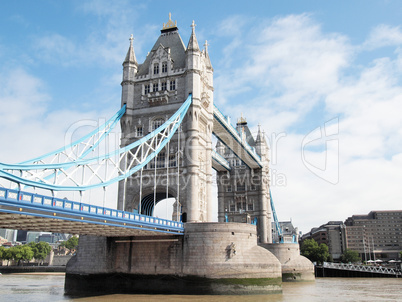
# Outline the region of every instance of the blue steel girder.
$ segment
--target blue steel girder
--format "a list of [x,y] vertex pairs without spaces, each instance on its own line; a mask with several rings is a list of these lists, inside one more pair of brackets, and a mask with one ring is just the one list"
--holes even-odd
[[240,159],[250,168],[254,169],[264,167],[260,157],[253,148],[251,148],[245,140],[243,140],[237,131],[230,123],[227,119],[220,111],[215,105],[214,107],[213,114],[214,118],[213,127],[213,134]]
[[125,179],[142,169],[148,163],[166,146],[180,125],[192,101],[191,93],[187,99],[175,113],[162,125],[155,130],[138,140],[127,146],[118,149],[112,152],[91,158],[79,159],[64,163],[40,164],[8,164],[0,163],[0,177],[19,184],[55,191],[84,191],[96,188],[106,187],[121,180]]
[[161,235],[165,234],[172,235],[182,235],[184,230],[183,223],[159,218],[92,205],[61,199],[15,190],[0,188],[0,228],[17,229],[66,233],[85,235],[110,236]]

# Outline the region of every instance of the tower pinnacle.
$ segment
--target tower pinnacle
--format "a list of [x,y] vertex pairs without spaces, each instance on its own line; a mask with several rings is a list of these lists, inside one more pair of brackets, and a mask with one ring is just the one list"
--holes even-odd
[[200,50],[199,47],[198,42],[196,38],[195,31],[195,27],[196,25],[193,19],[192,23],[191,28],[192,26],[192,32],[187,48],[187,50],[195,51],[199,51]]

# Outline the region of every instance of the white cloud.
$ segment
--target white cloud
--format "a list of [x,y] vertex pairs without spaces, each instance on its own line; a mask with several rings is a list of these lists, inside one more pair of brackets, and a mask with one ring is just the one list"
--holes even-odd
[[371,50],[383,47],[390,46],[396,46],[402,44],[402,30],[400,26],[392,26],[385,24],[381,24],[373,28],[369,36],[363,45],[364,48]]
[[[399,190],[402,173],[401,165],[402,125],[402,90],[400,78],[401,71],[400,28],[383,25],[376,28],[362,45],[352,46],[347,36],[337,33],[325,33],[309,14],[288,16],[271,20],[263,28],[259,25],[245,32],[241,44],[248,52],[234,51],[237,56],[232,59],[236,64],[220,73],[216,81],[217,104],[226,115],[239,116],[241,111],[251,123],[261,123],[269,138],[273,132],[287,134],[278,141],[275,149],[270,151],[275,155],[276,161],[271,163],[271,179],[275,205],[279,218],[284,221],[292,217],[295,224],[305,231],[332,220],[344,220],[350,215],[367,213],[372,210],[400,209]],[[325,122],[339,116],[339,135],[324,137],[302,153],[302,142],[307,133],[317,127],[323,127]],[[394,58],[384,56],[375,58],[367,64],[355,66],[362,49],[374,46],[396,46]],[[329,157],[334,157],[340,168],[328,172],[339,174],[339,182],[334,185],[326,180],[326,171],[320,172]],[[339,144],[339,155],[335,146],[325,143],[334,138]],[[317,170],[309,169],[308,165],[316,166]],[[310,131],[305,125],[311,125]],[[253,37],[254,41],[246,38]],[[303,125],[302,130],[297,127]],[[307,163],[302,160],[303,155]]]

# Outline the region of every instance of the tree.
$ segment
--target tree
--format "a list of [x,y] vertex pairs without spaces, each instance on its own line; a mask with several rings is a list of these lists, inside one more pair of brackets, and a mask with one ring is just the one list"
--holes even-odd
[[6,249],[2,246],[0,246],[0,259],[3,259],[3,254],[5,250]]
[[4,250],[2,252],[2,258],[3,260],[7,260],[7,267],[9,264],[9,260],[12,260],[13,258],[13,254],[11,248],[4,248],[3,246]]
[[301,248],[301,254],[306,257],[311,261],[321,263],[328,260],[330,256],[327,245],[323,243],[322,242],[319,246],[318,243],[313,239],[307,239],[303,241]]
[[356,251],[348,249],[346,249],[343,253],[341,257],[341,261],[344,263],[350,263],[361,262],[361,258],[359,257],[359,253]]
[[72,237],[71,237],[66,241],[61,244],[61,246],[63,246],[71,251],[71,250],[76,249],[77,249],[78,245],[78,237],[74,236]]
[[19,246],[15,246],[9,249],[13,250],[12,251],[13,259],[17,260],[19,265],[21,260],[24,261],[28,261],[32,259],[34,254],[34,253],[31,248],[27,245],[21,245]]
[[52,249],[48,242],[40,242],[36,243],[32,242],[28,244],[28,245],[32,250],[34,254],[34,258],[43,262]]

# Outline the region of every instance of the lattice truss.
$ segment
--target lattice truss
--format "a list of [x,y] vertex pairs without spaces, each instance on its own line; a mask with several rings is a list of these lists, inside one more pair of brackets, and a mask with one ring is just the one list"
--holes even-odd
[[52,153],[18,164],[0,164],[0,177],[7,179],[19,185],[23,184],[30,187],[39,188],[55,191],[84,191],[100,187],[104,188],[112,184],[129,177],[149,163],[165,147],[179,127],[192,101],[191,94],[186,101],[171,118],[158,128],[141,139],[131,144],[112,152],[94,157],[90,157],[99,146],[101,141],[107,136],[125,112],[125,106],[118,113],[102,126],[81,139]]

